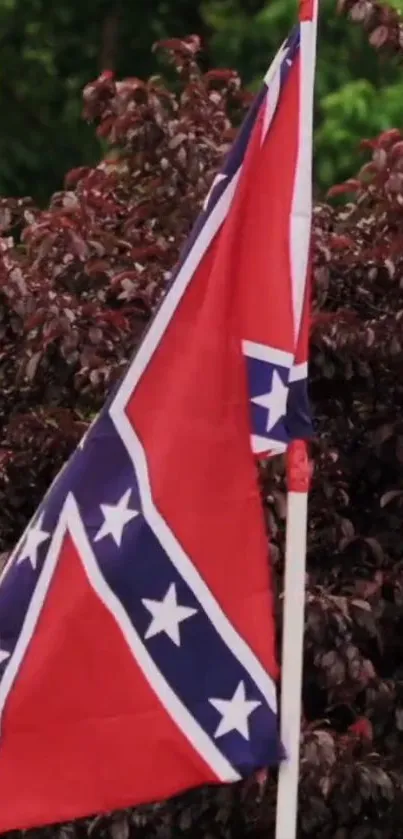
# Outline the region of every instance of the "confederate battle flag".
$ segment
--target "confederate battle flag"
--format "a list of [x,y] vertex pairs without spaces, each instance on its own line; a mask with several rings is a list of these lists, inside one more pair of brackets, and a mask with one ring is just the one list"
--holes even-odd
[[254,457],[286,449],[289,440],[311,433],[306,397],[307,284],[311,215],[312,74],[303,36],[312,24],[312,4],[304,4],[299,24],[279,51],[193,230],[162,305],[120,385],[50,489],[12,555],[0,582],[0,831],[37,826],[160,799],[201,784],[235,781],[263,766],[276,765],[283,756],[277,726],[275,649],[268,550]]

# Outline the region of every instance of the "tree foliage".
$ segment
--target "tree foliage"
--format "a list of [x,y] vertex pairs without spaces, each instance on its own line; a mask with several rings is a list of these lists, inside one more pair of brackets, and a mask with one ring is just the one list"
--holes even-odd
[[122,76],[147,74],[151,70],[150,49],[154,40],[173,31],[180,36],[189,31],[203,31],[197,4],[186,0],[150,0],[146,3],[134,3],[129,0],[69,0],[0,0],[0,108],[4,116],[0,138],[0,194],[24,196],[28,190],[43,205],[62,181],[65,172],[74,165],[92,163],[99,159],[102,147],[89,127],[80,118],[81,89],[103,69],[114,69]]
[[[340,0],[321,0],[320,5],[316,86],[316,159],[315,174],[317,186],[321,189],[348,175],[360,162],[357,146],[362,136],[374,136],[387,128],[401,125],[401,105],[403,90],[399,68],[399,50],[393,49],[394,57],[390,54],[387,60],[374,56],[374,48],[385,44],[385,21],[391,39],[392,19],[398,19],[401,0],[395,0],[396,9],[367,0],[352,2]],[[271,57],[295,21],[297,0],[274,0],[244,9],[242,3],[229,0],[204,0],[204,17],[211,27],[211,39],[210,50],[214,61],[237,67],[246,81],[257,87]],[[364,23],[364,28],[351,26],[346,20],[346,12],[353,21]],[[365,38],[365,29],[371,37]],[[370,35],[378,29],[377,36]]]
[[[66,170],[78,164],[92,164],[99,159],[102,147],[89,127],[80,118],[80,92],[83,86],[104,69],[114,69],[119,76],[143,76],[155,71],[155,60],[150,55],[150,48],[155,38],[180,37],[191,31],[199,32],[204,44],[203,66],[236,67],[246,84],[253,90],[259,84],[273,55],[295,21],[298,0],[204,0],[200,4],[190,0],[152,0],[140,4],[127,0],[52,0],[0,0],[0,108],[4,116],[0,141],[0,194],[24,196],[27,192],[43,205],[60,183]],[[401,104],[403,93],[398,58],[383,60],[376,57],[361,28],[349,25],[345,15],[336,15],[337,1],[340,11],[350,11],[353,19],[362,22],[375,6],[370,0],[352,3],[335,0],[321,0],[317,84],[316,145],[317,151],[316,182],[321,191],[350,172],[358,162],[356,147],[361,136],[373,136],[390,127],[401,125]]]
[[[403,437],[403,387],[400,374],[403,360],[403,134],[394,129],[362,144],[367,160],[355,178],[331,190],[340,203],[319,203],[314,216],[315,294],[311,341],[311,394],[318,432],[311,449],[315,467],[310,507],[299,838],[309,839],[402,839],[403,775],[403,570],[401,545]],[[84,112],[109,150],[99,166],[70,170],[63,190],[55,194],[46,210],[39,210],[30,199],[3,199],[0,204],[0,408],[2,435],[0,443],[0,549],[6,557],[54,477],[99,408],[139,341],[143,330],[165,290],[174,263],[249,98],[234,71],[201,72],[198,65],[198,38],[163,43],[162,47],[178,74],[171,87],[155,76],[144,82],[131,78],[118,82],[107,72],[84,90]],[[274,779],[261,775],[236,787],[197,790],[165,804],[88,819],[76,824],[41,830],[41,836],[110,836],[114,839],[178,836],[211,837],[272,835],[275,795]],[[261,465],[262,499],[266,513],[272,560],[281,589],[284,551],[285,491],[282,461]],[[394,48],[397,22],[388,17],[385,45]],[[349,12],[363,1],[348,2]]]

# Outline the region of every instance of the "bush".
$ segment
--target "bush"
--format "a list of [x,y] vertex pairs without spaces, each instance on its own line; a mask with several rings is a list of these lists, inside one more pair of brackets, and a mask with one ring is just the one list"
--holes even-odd
[[[314,220],[315,266],[315,300],[311,344],[311,394],[318,432],[312,447],[315,469],[310,508],[300,818],[300,839],[402,839],[403,761],[399,754],[403,744],[403,570],[401,545],[403,436],[403,378],[400,382],[403,357],[403,135],[394,130],[364,144],[370,158],[356,178],[332,190],[333,195],[350,197],[347,203],[317,205]],[[111,148],[108,157],[97,168],[70,171],[63,191],[53,196],[47,211],[38,211],[29,199],[0,201],[0,299],[2,348],[0,362],[2,436],[0,454],[0,549],[6,556],[55,475],[122,372],[164,290],[179,251],[249,100],[232,70],[202,74],[197,63],[198,39],[160,43],[177,74],[169,88],[158,78],[117,82],[107,73],[84,90],[84,113]],[[113,839],[178,836],[206,837],[271,836],[275,799],[274,782],[263,775],[235,787],[197,790],[168,803],[40,831],[42,835],[82,837],[111,835]],[[284,541],[285,487],[281,461],[261,465],[262,496],[270,532],[272,561],[281,586]]]
[[50,480],[75,445],[93,414],[100,409],[113,382],[119,377],[167,283],[170,272],[223,155],[234,134],[228,114],[243,110],[248,97],[242,91],[236,73],[224,71],[202,75],[195,61],[199,39],[191,38],[184,42],[168,42],[164,45],[178,72],[179,91],[174,95],[157,77],[145,83],[135,78],[116,83],[107,72],[84,90],[84,117],[97,123],[97,133],[110,145],[110,156],[94,169],[80,168],[67,174],[64,191],[54,195],[46,212],[37,210],[29,199],[0,200],[0,331],[2,346],[0,361],[0,418],[2,429],[0,491],[2,499],[0,549],[6,552],[36,506]]

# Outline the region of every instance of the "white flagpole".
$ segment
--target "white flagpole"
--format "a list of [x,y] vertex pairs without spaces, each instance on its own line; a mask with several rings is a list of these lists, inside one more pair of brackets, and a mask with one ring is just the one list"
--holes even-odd
[[[280,766],[278,782],[275,839],[296,839],[297,829],[303,657],[308,494],[310,473],[306,443],[300,439],[290,444],[287,453],[287,480],[288,484],[287,517],[281,677],[280,734],[287,756]],[[299,147],[290,227],[291,261],[293,284],[295,335],[298,340],[307,278],[310,245],[312,210],[312,152],[314,79],[315,75],[318,0],[300,0]]]
[[295,839],[297,826],[301,706],[304,622],[306,553],[306,538],[309,476],[310,470],[305,442],[298,440],[290,445],[287,454],[287,474],[288,486],[285,583],[284,590],[281,691],[280,715],[281,725],[281,738],[288,757],[280,764],[278,783],[276,821],[276,839]]

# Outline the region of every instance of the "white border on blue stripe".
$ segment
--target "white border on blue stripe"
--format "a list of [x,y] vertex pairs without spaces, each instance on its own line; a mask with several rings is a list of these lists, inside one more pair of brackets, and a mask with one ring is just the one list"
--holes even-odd
[[259,360],[280,366],[286,369],[290,369],[294,358],[294,354],[286,351],[281,350],[271,346],[247,340],[242,341],[242,348],[244,355],[255,360]]

